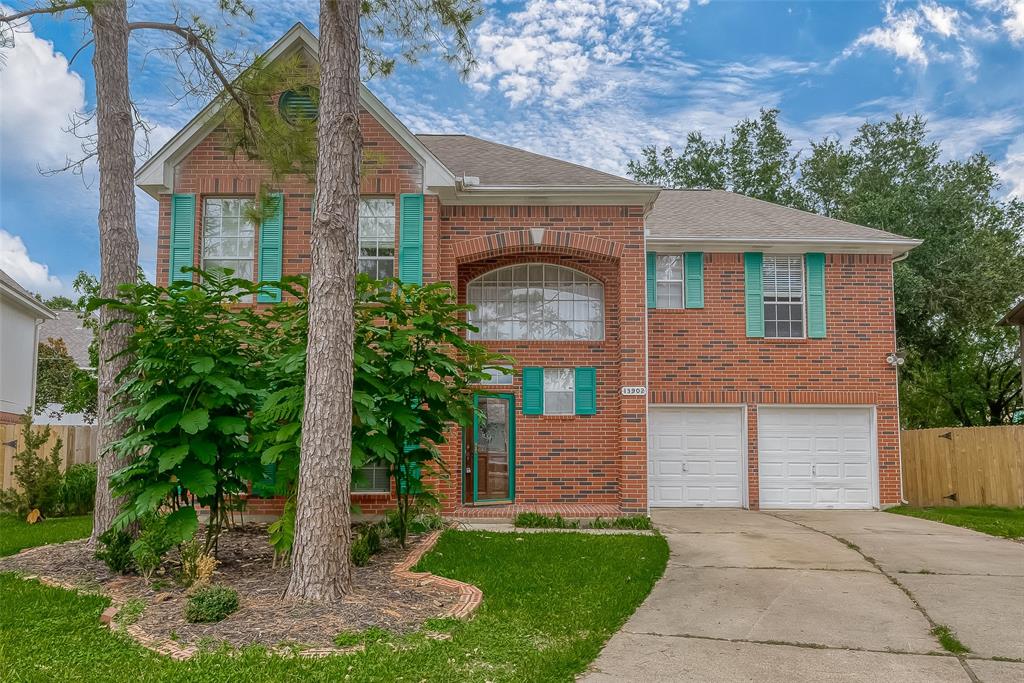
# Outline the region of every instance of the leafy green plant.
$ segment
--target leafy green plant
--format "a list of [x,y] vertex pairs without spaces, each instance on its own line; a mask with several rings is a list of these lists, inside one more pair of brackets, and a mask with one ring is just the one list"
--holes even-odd
[[372,554],[369,543],[365,535],[357,534],[353,539],[350,546],[350,555],[352,562],[355,566],[364,566],[368,564]]
[[222,620],[237,610],[239,603],[238,595],[235,590],[224,586],[208,586],[197,591],[188,599],[185,609],[185,619],[191,623],[208,623],[217,622]]
[[126,601],[125,603],[115,616],[114,621],[122,627],[136,623],[142,615],[146,607],[146,603],[140,599],[133,598]]
[[63,446],[62,440],[58,438],[47,457],[39,455],[39,450],[44,446],[51,436],[50,426],[38,431],[33,428],[30,414],[25,414],[21,419],[23,448],[13,456],[13,476],[20,486],[20,490],[11,489],[0,491],[0,509],[23,517],[36,508],[44,517],[57,514],[60,507],[60,490],[63,477],[61,470],[61,450]]
[[102,561],[113,571],[120,574],[127,574],[135,564],[131,551],[132,537],[126,530],[110,529],[99,536],[99,547],[95,553],[96,558]]
[[82,515],[90,513],[94,507],[97,478],[97,468],[95,463],[79,463],[69,467],[64,474],[59,491],[60,508],[63,515]]
[[180,582],[187,588],[194,591],[209,585],[218,562],[214,557],[204,551],[204,545],[197,537],[179,545],[179,553],[181,564],[181,569],[179,577]]
[[600,529],[620,529],[649,530],[653,528],[650,518],[645,515],[628,516],[618,517],[606,520],[600,517],[596,518],[593,522],[589,524],[589,528]]
[[151,578],[162,562],[165,555],[176,543],[177,539],[174,533],[168,526],[168,517],[151,513],[141,518],[138,538],[131,544],[130,550],[135,566],[147,581]]
[[567,520],[558,514],[552,517],[537,513],[527,512],[517,514],[514,520],[514,525],[518,527],[529,528],[557,528],[562,529],[579,528],[579,521],[575,520]]

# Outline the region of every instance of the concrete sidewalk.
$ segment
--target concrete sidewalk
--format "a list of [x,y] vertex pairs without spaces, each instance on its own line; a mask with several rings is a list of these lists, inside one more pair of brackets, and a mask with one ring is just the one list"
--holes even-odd
[[[937,523],[883,513],[834,511],[761,513],[737,510],[655,510],[654,520],[668,540],[672,554],[664,577],[621,631],[612,638],[583,681],[972,681],[1024,681],[1024,663],[999,661],[994,658],[1024,660],[1024,545]],[[937,624],[947,625],[972,652],[960,660],[945,651],[930,631]]]

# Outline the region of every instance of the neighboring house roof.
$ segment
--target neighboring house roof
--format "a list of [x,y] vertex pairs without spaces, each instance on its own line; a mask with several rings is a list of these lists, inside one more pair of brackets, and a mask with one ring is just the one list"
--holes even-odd
[[1014,326],[1024,326],[1024,298],[1022,298],[1003,318],[1000,322],[1001,325]]
[[892,233],[839,220],[722,190],[662,190],[646,221],[648,240],[654,242],[734,242],[748,246],[759,243],[775,245],[824,244],[853,248],[859,245],[875,248],[882,247],[896,254],[905,252],[922,242]]
[[628,179],[569,162],[468,135],[458,134],[417,134],[417,138],[449,169],[459,177],[478,177],[480,185],[496,187],[506,186],[591,186],[621,187],[636,188],[643,186]]
[[62,339],[77,366],[81,368],[90,368],[89,347],[93,340],[93,330],[85,326],[78,312],[74,310],[56,310],[56,318],[44,322],[41,326],[39,338],[41,343],[49,339]]
[[15,281],[12,277],[0,269],[0,292],[5,298],[9,298],[23,308],[31,311],[39,321],[55,318],[56,314],[40,302],[37,298]]

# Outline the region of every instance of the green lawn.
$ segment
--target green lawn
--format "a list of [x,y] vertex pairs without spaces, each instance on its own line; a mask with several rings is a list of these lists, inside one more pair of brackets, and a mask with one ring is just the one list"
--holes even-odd
[[8,515],[0,515],[0,556],[10,555],[26,548],[72,540],[88,536],[92,529],[92,516],[85,516],[46,519],[30,526],[23,519]]
[[668,558],[667,542],[659,536],[602,536],[578,534],[518,534],[447,531],[417,568],[472,583],[483,589],[484,603],[471,621],[447,621],[430,626],[450,632],[450,640],[436,640],[417,634],[394,639],[374,633],[364,652],[313,660],[270,656],[258,648],[248,648],[236,657],[221,653],[203,654],[185,663],[166,660],[99,626],[98,617],[108,601],[103,598],[78,595],[0,574],[0,681],[102,680],[107,681],[277,681],[281,680],[356,681],[569,681],[596,656],[604,642],[623,624],[662,574]]
[[987,534],[1008,538],[1024,538],[1024,508],[974,507],[949,508],[945,507],[929,507],[921,508],[904,506],[887,509],[889,512],[931,520],[972,529]]

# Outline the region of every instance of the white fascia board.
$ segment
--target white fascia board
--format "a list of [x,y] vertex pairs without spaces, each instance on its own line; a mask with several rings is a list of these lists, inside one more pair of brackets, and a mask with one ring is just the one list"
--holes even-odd
[[33,297],[27,296],[22,292],[5,284],[6,283],[0,282],[0,293],[4,298],[8,298],[14,304],[30,312],[38,320],[49,320],[56,319],[57,315],[47,307]]
[[559,205],[623,205],[644,206],[647,210],[652,206],[660,191],[659,187],[639,185],[635,187],[607,186],[472,186],[459,191],[452,188],[448,192],[443,188],[429,188],[440,195],[446,205],[542,205],[546,206]]
[[[136,171],[136,184],[154,198],[173,191],[174,167],[212,131],[216,123],[216,115],[227,99],[224,94],[220,94],[205,107],[184,127]],[[360,102],[417,160],[423,169],[423,187],[455,185],[455,177],[362,82],[360,88]],[[271,62],[304,49],[314,61],[318,59],[318,41],[311,31],[302,24],[298,22],[263,55],[266,60]]]
[[726,238],[700,237],[657,237],[648,235],[646,239],[652,250],[680,249],[698,251],[736,253],[748,251],[758,251],[778,254],[820,251],[830,253],[877,253],[900,256],[921,244],[923,240],[909,239],[829,238],[816,239],[798,238],[742,238],[730,237]]

